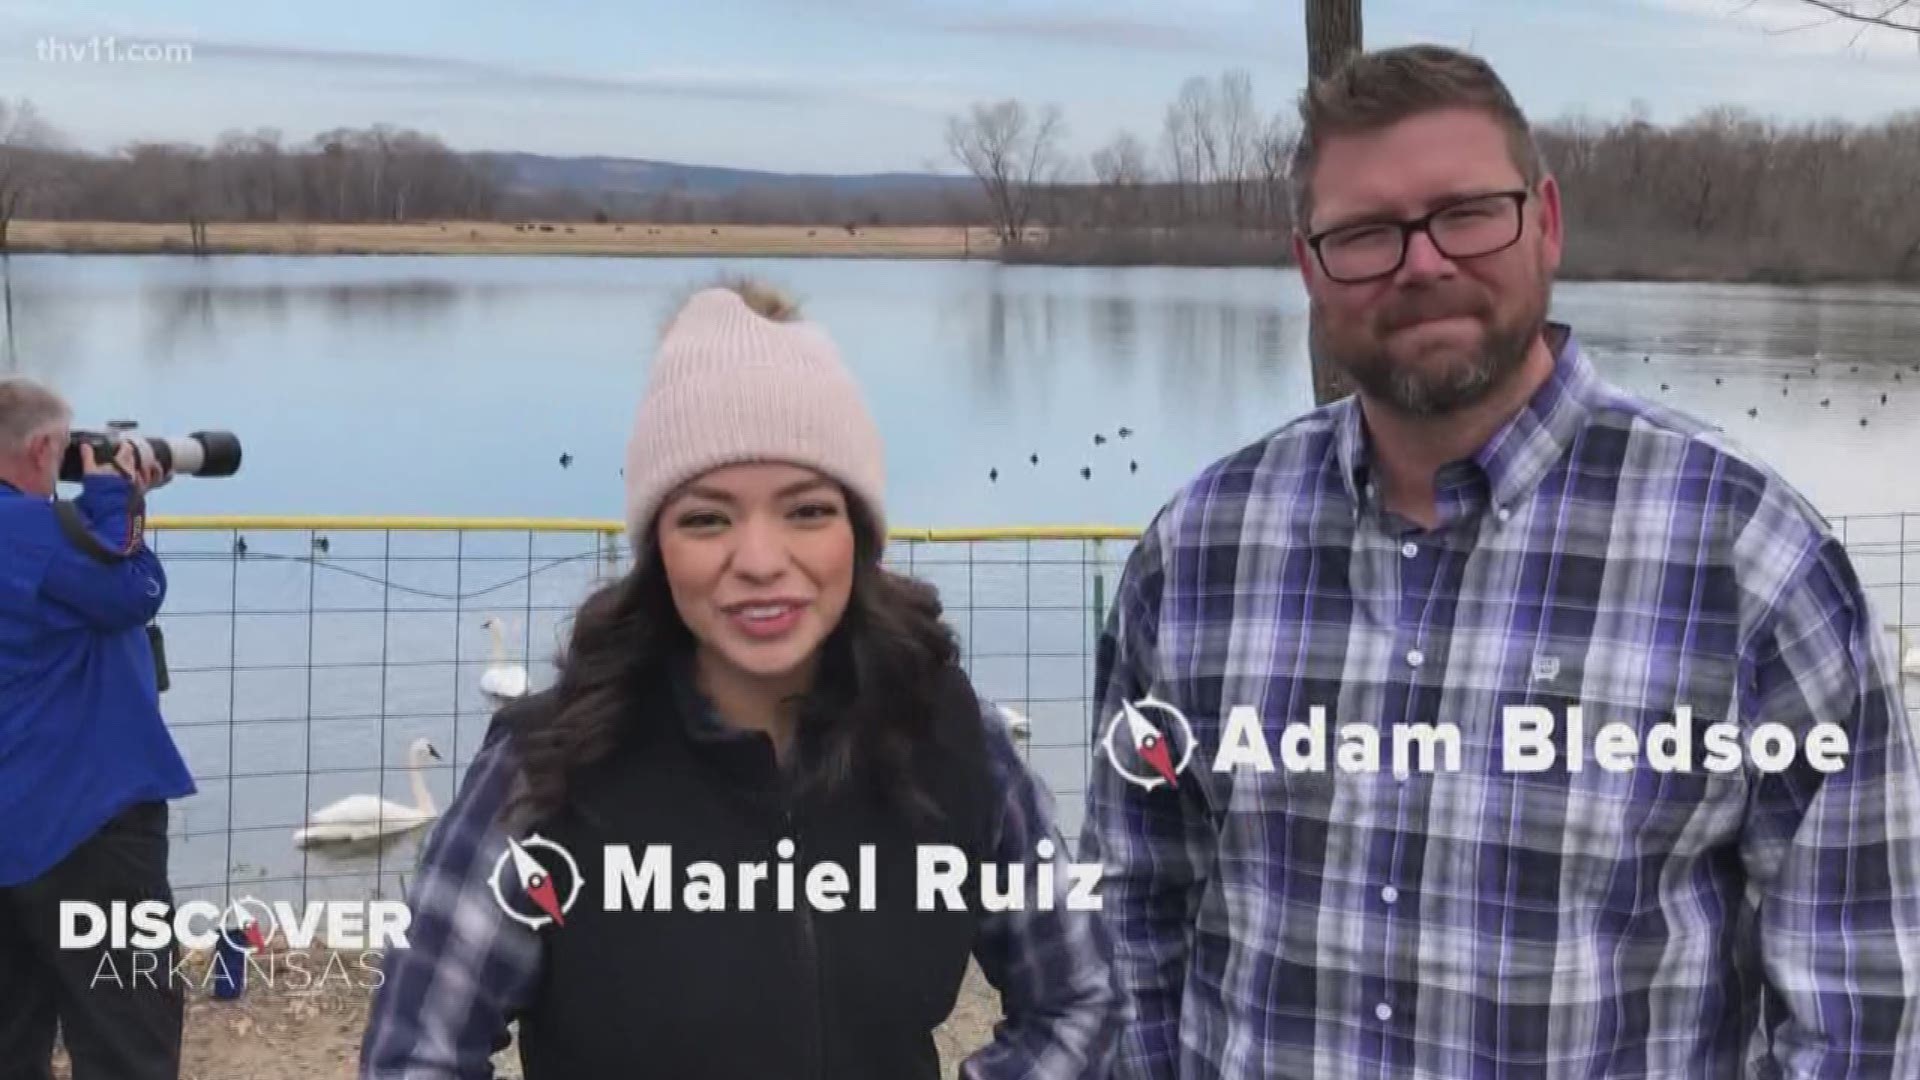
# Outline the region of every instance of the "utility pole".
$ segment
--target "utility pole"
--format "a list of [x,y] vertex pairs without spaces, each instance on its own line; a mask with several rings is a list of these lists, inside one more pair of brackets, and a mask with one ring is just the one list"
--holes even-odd
[[[1310,81],[1315,82],[1327,77],[1345,58],[1363,49],[1362,0],[1305,0],[1305,23]],[[1316,355],[1311,359],[1315,405],[1321,405],[1346,395],[1352,389],[1340,375]]]
[[1305,0],[1306,34],[1309,64],[1309,78],[1314,81],[1325,78],[1343,59],[1363,49],[1362,0]]

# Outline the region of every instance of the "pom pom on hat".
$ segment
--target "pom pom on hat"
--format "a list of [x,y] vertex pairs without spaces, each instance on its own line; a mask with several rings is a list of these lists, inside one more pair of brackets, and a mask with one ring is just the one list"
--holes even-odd
[[762,284],[709,287],[696,293],[674,315],[662,336],[628,446],[626,469],[626,521],[631,542],[640,547],[662,503],[678,486],[715,468],[747,462],[785,462],[815,469],[841,482],[867,507],[875,522],[874,551],[886,546],[883,445],[860,389],[844,365],[833,341],[816,325],[799,319],[796,305]]

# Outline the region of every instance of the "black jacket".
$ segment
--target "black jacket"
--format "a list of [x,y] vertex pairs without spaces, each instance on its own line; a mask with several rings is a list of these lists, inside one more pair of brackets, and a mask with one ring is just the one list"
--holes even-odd
[[[540,973],[518,1020],[526,1080],[620,1077],[916,1080],[939,1075],[933,1031],[948,1018],[984,925],[978,872],[968,873],[963,910],[920,910],[915,886],[922,845],[949,845],[972,868],[1008,861],[1002,833],[1035,825],[1051,833],[1050,820],[1010,826],[1008,786],[1031,778],[1006,775],[1011,743],[999,747],[964,674],[955,669],[942,688],[937,740],[918,753],[911,776],[938,808],[937,816],[916,816],[857,783],[830,796],[794,794],[764,735],[721,730],[683,681],[653,706],[671,714],[641,722],[610,756],[573,778],[563,811],[518,832],[556,842],[576,857],[582,887],[563,924],[540,930]],[[1108,976],[1106,935],[1096,916],[1066,912],[1013,931],[998,923],[995,942],[1029,941],[1065,970],[1023,972],[1008,1010],[1017,1015],[992,1076],[1100,1077],[1118,1013]],[[653,844],[670,853],[662,891],[643,896],[639,880],[607,911],[608,880],[621,874],[602,859],[605,845],[623,846],[638,880]],[[823,910],[808,901],[808,871],[824,860],[846,870],[842,910]],[[724,885],[720,910],[691,910],[689,866],[702,861],[717,865]],[[540,726],[552,709],[550,695],[537,695],[502,712],[496,731]],[[741,910],[742,864],[767,863],[750,910]],[[778,867],[792,866],[793,904],[780,911]],[[995,958],[987,973],[1003,978],[1023,957]],[[555,876],[563,897],[571,888],[563,868]],[[795,844],[791,858],[780,857],[781,840]],[[663,899],[666,910],[632,908]]]

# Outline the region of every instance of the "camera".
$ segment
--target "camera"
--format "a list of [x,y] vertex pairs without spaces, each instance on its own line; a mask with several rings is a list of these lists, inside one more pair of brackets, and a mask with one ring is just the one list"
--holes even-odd
[[135,423],[119,421],[109,424],[106,431],[73,431],[60,466],[59,477],[62,481],[79,482],[84,474],[80,447],[91,444],[96,461],[105,462],[113,459],[122,441],[137,440],[145,443],[155,461],[170,475],[189,475],[208,478],[232,476],[239,470],[242,456],[241,443],[236,435],[226,431],[201,431],[178,437],[149,437],[130,434]]

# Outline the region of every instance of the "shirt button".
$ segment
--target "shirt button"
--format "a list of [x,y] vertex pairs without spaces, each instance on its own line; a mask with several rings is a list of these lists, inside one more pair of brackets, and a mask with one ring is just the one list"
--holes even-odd
[[1396,903],[1398,896],[1397,888],[1391,886],[1387,886],[1382,888],[1380,895],[1383,902],[1389,904]]
[[1391,1019],[1393,1014],[1392,1008],[1387,1004],[1383,1002],[1376,1005],[1375,1012],[1376,1017],[1382,1021],[1387,1021]]
[[1509,520],[1511,516],[1511,510],[1506,507],[1499,507],[1496,512],[1497,519],[1504,523]]
[[1420,649],[1412,649],[1406,655],[1406,662],[1412,667],[1417,668],[1421,666],[1424,661],[1424,655]]
[[1413,558],[1418,555],[1419,549],[1416,543],[1410,541],[1403,544],[1402,553],[1406,558]]

